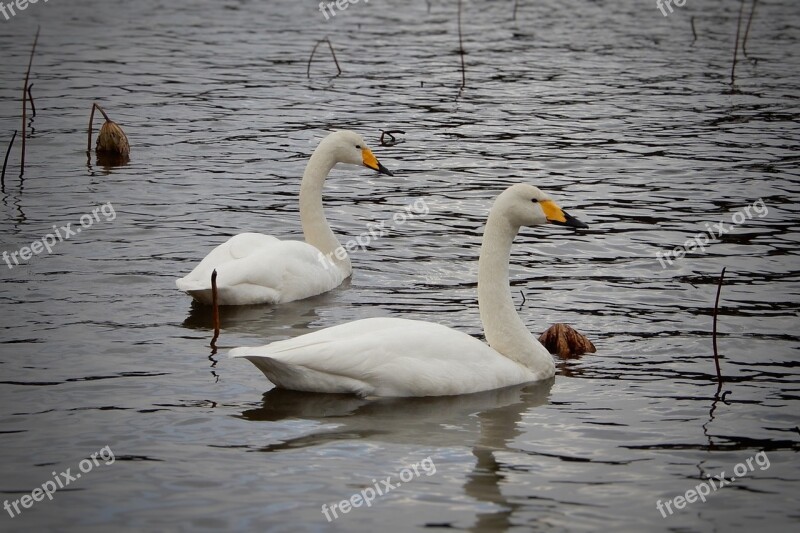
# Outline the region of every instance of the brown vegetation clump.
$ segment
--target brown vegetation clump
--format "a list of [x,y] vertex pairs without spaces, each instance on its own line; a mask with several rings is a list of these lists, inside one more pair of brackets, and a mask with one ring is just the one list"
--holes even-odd
[[556,354],[563,358],[577,357],[585,353],[595,353],[596,349],[592,342],[583,335],[568,325],[559,323],[553,325],[544,332],[539,338],[539,342],[551,353]]

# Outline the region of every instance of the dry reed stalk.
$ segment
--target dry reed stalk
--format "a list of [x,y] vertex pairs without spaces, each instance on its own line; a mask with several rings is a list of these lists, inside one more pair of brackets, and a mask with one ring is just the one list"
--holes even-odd
[[746,46],[752,21],[754,14],[756,8],[757,0],[753,0],[753,2],[747,23],[742,47],[744,56],[748,58],[747,53]]
[[735,81],[735,71],[737,60],[741,26],[741,21],[743,12],[744,4],[744,0],[741,0],[740,7],[737,24],[737,29],[735,41],[734,54],[732,67],[731,72],[731,87],[733,88]]
[[465,63],[463,43],[462,30],[461,18],[462,10],[462,2],[463,1],[459,0],[458,5],[458,26],[459,44],[461,64],[462,80],[460,89],[463,90],[466,84],[465,71]]
[[22,111],[22,140],[20,166],[20,177],[24,174],[25,161],[26,155],[26,132],[27,128],[26,124],[27,120],[27,99],[29,87],[29,77],[33,59],[40,32],[40,27],[37,27],[37,30],[30,54],[29,62],[25,77],[23,88]]

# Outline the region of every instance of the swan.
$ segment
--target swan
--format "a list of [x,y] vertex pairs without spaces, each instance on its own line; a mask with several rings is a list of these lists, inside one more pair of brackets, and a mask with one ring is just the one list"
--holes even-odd
[[485,228],[479,261],[478,303],[488,345],[465,333],[432,322],[395,318],[373,318],[354,321],[263,346],[234,348],[229,355],[248,359],[279,388],[310,392],[353,393],[363,396],[394,397],[441,396],[473,393],[552,378],[556,372],[553,358],[528,330],[516,312],[511,296],[508,276],[510,253],[513,240],[521,227],[552,223],[581,228],[588,226],[566,213],[542,191],[528,184],[515,184],[501,193],[491,208]]
[[337,131],[328,135],[321,141],[309,160],[302,179],[299,200],[300,215],[305,241],[281,240],[273,236],[255,233],[238,234],[214,249],[186,276],[176,281],[176,286],[202,304],[211,305],[211,278],[212,271],[217,270],[218,305],[280,304],[302,299],[328,291],[340,285],[352,272],[350,259],[329,226],[322,205],[322,191],[326,177],[337,163],[362,165],[387,175],[393,175],[376,158],[361,136],[351,131]]

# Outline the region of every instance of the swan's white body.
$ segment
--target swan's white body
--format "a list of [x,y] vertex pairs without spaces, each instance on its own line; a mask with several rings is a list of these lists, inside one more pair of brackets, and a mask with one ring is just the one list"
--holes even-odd
[[340,285],[352,272],[350,259],[332,231],[326,219],[322,204],[322,191],[325,180],[331,169],[339,162],[363,165],[388,174],[387,170],[377,161],[360,136],[350,131],[338,131],[327,136],[312,154],[302,180],[300,196],[300,214],[305,241],[284,241],[272,236],[254,233],[243,233],[233,237],[210,252],[190,274],[176,281],[176,286],[203,304],[212,304],[211,277],[213,271],[217,270],[218,305],[276,304],[289,302],[323,293]]
[[453,395],[494,389],[551,377],[555,370],[546,366],[538,373],[501,355],[484,343],[469,335],[436,323],[396,318],[371,318],[343,324],[258,348],[237,348],[230,355],[249,358],[277,387],[293,390],[332,393],[354,393],[363,396],[402,397]]
[[511,187],[499,196],[491,211],[486,225],[480,257],[478,291],[480,311],[488,345],[466,334],[435,323],[394,318],[376,318],[356,321],[260,347],[234,349],[230,355],[249,359],[278,387],[309,392],[354,393],[364,396],[435,396],[473,393],[550,378],[556,373],[552,356],[528,330],[516,312],[510,293],[508,270],[512,242],[520,226],[558,222],[577,226],[581,223],[567,215],[535,187],[520,184]]

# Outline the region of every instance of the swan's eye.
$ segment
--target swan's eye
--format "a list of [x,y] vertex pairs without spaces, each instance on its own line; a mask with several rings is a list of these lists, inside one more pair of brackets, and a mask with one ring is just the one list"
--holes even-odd
[[531,201],[531,202],[536,203],[538,203],[538,200],[535,198],[534,197]]
[[360,150],[362,149],[362,146],[360,145],[356,145],[356,148]]

